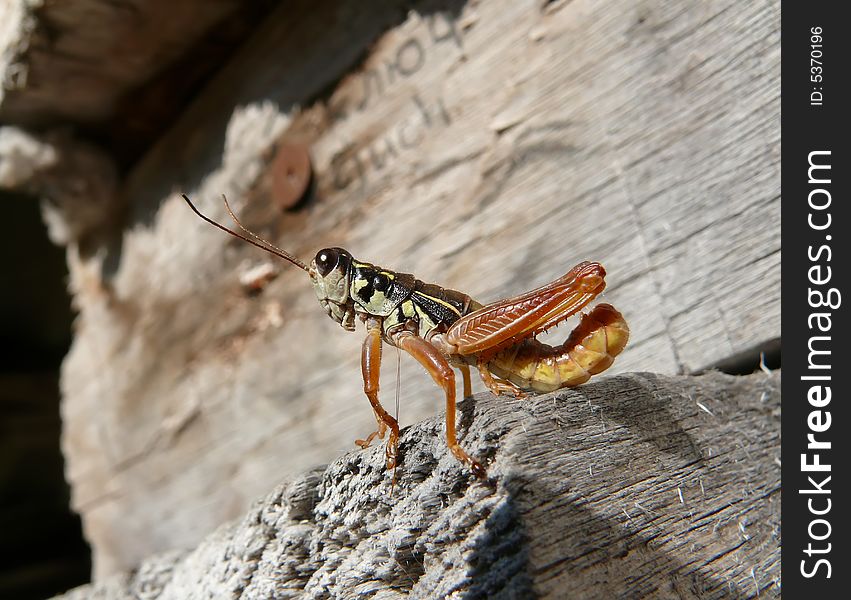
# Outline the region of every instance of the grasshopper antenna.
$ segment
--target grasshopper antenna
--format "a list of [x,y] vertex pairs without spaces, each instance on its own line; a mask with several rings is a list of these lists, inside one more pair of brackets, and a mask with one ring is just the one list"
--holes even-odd
[[182,194],[183,198],[192,210],[201,218],[205,221],[229,234],[290,262],[303,270],[308,271],[307,267],[304,263],[287,252],[278,247],[257,235],[242,225],[233,212],[228,204],[227,199],[223,196],[225,206],[230,216],[239,227],[255,239],[253,240],[234,231],[220,224],[201,213],[190,200],[186,194]]

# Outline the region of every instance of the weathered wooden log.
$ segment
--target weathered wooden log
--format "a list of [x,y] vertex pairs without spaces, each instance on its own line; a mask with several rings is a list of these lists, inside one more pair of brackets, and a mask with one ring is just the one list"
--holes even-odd
[[85,256],[113,244],[123,225],[114,221],[123,209],[117,178],[161,133],[166,123],[174,119],[196,88],[225,59],[269,9],[271,0],[247,3],[232,0],[172,2],[163,0],[140,2],[112,2],[105,0],[82,0],[74,3],[12,0],[0,5],[0,187],[40,198],[51,240],[77,254],[81,241]]
[[34,136],[15,127],[0,127],[0,188],[21,192],[40,198],[43,218],[48,230],[48,235],[53,243],[71,248],[75,253],[81,243],[93,249],[104,245],[104,239],[90,239],[104,233],[114,238],[117,226],[116,220],[121,212],[121,206],[116,193],[118,178],[114,161],[99,148],[89,143],[76,139],[66,132],[56,132],[43,136]]
[[242,2],[235,0],[185,0],[179,3],[161,0],[115,2],[107,0],[79,0],[75,2],[46,2],[42,0],[9,0],[0,4],[0,121],[42,132],[49,128],[73,128],[101,141],[123,166],[134,160],[161,132],[164,124],[172,120],[197,88],[267,12],[273,0]]
[[[337,456],[373,426],[358,377],[359,336],[345,335],[322,314],[302,274],[285,269],[258,294],[240,282],[267,259],[201,223],[180,201],[179,192],[189,192],[214,218],[227,219],[218,199],[225,192],[250,226],[306,259],[322,246],[343,245],[358,256],[491,301],[551,281],[581,259],[599,260],[609,269],[607,299],[627,314],[633,340],[612,371],[694,372],[763,346],[779,337],[779,2],[533,1],[387,0],[381,12],[368,12],[356,1],[300,0],[280,4],[206,87],[198,85],[222,58],[202,41],[257,3],[85,2],[6,2],[0,9],[0,121],[41,130],[68,125],[98,141],[124,178],[102,187],[97,202],[83,192],[51,214],[55,240],[69,244],[71,286],[79,312],[74,347],[62,370],[64,445],[74,502],[94,548],[96,576],[134,567],[144,557],[169,547],[191,547],[222,521],[234,518],[276,480]],[[280,194],[281,147],[309,149],[314,171],[312,194],[296,211]],[[433,413],[441,397],[416,366],[403,361],[402,421],[408,424]],[[58,174],[91,176],[94,170],[69,160],[55,167]],[[54,188],[74,192],[73,181],[50,180]],[[384,388],[391,389],[393,361],[388,360]],[[158,139],[142,160],[132,160]]]
[[383,447],[347,453],[325,469],[314,469],[283,484],[253,507],[241,521],[223,526],[192,551],[171,553],[145,561],[137,571],[65,594],[64,599],[145,597],[149,599],[232,598],[532,598],[763,598],[780,596],[780,373],[735,377],[714,373],[697,377],[669,377],[640,373],[614,377],[571,390],[517,400],[483,394],[462,402],[459,413],[464,446],[488,464],[488,481],[475,480],[446,450],[441,418],[430,418],[403,431],[397,485],[383,466]]

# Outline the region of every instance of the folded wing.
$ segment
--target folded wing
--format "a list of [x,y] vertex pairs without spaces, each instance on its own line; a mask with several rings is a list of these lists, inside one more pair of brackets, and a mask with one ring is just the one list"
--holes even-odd
[[559,279],[527,293],[490,304],[456,321],[446,334],[445,338],[448,343],[456,347],[459,354],[474,354],[486,351],[495,352],[548,329],[571,316],[584,307],[605,288],[605,270],[598,262],[582,262]]

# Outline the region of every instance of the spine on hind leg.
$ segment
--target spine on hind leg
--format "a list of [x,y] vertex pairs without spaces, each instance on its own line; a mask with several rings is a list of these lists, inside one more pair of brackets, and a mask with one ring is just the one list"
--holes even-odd
[[564,343],[554,347],[532,339],[498,353],[489,363],[490,368],[498,376],[511,381],[523,388],[547,391],[579,385],[587,381],[591,376],[607,369],[625,346],[629,337],[629,329],[622,315],[609,304],[599,304],[590,313],[582,316],[579,324]]

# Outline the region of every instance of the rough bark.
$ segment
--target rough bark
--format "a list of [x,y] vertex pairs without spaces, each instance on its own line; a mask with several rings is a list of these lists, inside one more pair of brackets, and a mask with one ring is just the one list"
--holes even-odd
[[445,448],[441,419],[431,418],[407,429],[402,436],[402,459],[395,488],[383,466],[383,448],[348,453],[324,469],[314,469],[282,485],[256,504],[241,521],[223,526],[191,552],[176,552],[147,560],[138,571],[65,595],[65,600],[80,598],[357,598],[715,598],[780,597],[780,373],[735,377],[715,373],[698,377],[668,377],[641,373],[614,377],[576,389],[516,401],[483,394],[463,403],[460,410],[464,446],[488,462],[489,480],[478,481],[461,468]]
[[[368,13],[355,1],[298,0],[280,5],[121,183],[116,202],[128,212],[111,234],[69,251],[73,289],[80,312],[74,346],[63,368],[64,447],[76,506],[94,545],[97,576],[135,566],[145,556],[168,547],[193,545],[217,525],[234,517],[279,478],[337,456],[373,426],[358,376],[359,336],[346,336],[318,308],[303,273],[281,266],[280,276],[259,293],[247,291],[239,279],[266,258],[200,222],[181,202],[178,192],[188,192],[215,218],[227,220],[218,198],[225,192],[251,227],[307,260],[322,246],[342,245],[361,258],[463,291],[483,301],[513,295],[554,279],[583,258],[599,260],[609,269],[607,299],[624,312],[632,327],[632,341],[612,371],[692,372],[779,338],[779,2],[539,2],[427,2],[387,1],[382,12]],[[315,174],[314,193],[301,209],[281,215],[273,184],[276,147],[302,143],[310,149]],[[403,361],[402,422],[411,423],[434,413],[440,395],[416,366]],[[385,390],[392,389],[393,354],[387,354]]]

